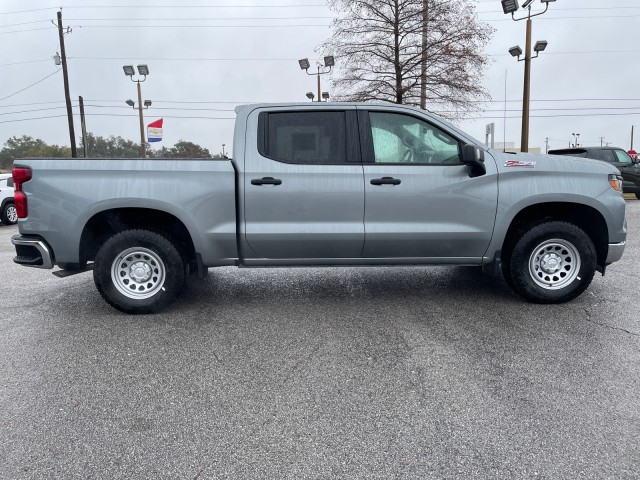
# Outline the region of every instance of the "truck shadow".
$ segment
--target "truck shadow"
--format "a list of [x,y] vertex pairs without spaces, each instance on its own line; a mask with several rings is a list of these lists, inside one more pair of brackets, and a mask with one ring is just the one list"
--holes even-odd
[[217,308],[260,302],[274,305],[285,300],[305,302],[315,301],[356,300],[374,299],[392,302],[413,298],[454,303],[458,301],[469,302],[490,299],[494,301],[521,301],[514,295],[501,277],[483,273],[479,267],[375,267],[371,268],[314,268],[254,269],[238,270],[234,268],[210,269],[208,277],[201,281],[190,281],[187,289],[175,306],[180,309],[188,305],[214,303]]

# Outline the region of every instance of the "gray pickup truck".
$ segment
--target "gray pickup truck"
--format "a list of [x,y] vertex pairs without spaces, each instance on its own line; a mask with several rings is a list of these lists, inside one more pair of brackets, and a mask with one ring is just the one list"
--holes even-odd
[[128,313],[157,312],[178,298],[189,275],[204,277],[209,267],[236,265],[240,267],[422,265],[467,265],[500,270],[513,291],[531,302],[558,303],[576,298],[589,286],[594,274],[622,257],[627,231],[619,171],[603,162],[563,157],[507,154],[491,150],[447,122],[424,111],[399,105],[333,103],[248,105],[237,108],[232,159],[19,159],[14,161],[15,198],[20,234],[13,237],[17,264],[41,268],[60,267],[59,276],[92,269],[96,286],[108,304]]

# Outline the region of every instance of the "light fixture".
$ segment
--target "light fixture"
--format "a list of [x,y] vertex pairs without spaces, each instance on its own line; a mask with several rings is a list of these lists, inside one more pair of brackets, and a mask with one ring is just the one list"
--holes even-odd
[[125,75],[129,76],[133,76],[135,72],[134,67],[131,65],[124,65],[123,68]]
[[545,50],[548,44],[549,43],[545,40],[540,40],[542,41],[537,41],[534,47],[534,51],[537,52],[541,52]]
[[127,101],[126,99],[126,104],[134,108],[135,108],[135,102],[133,100],[129,99]]
[[138,72],[141,75],[145,76],[149,75],[149,70],[147,65],[145,64],[137,66]]
[[308,59],[309,58],[299,59],[299,65],[302,70],[307,70],[309,67],[310,69],[310,63]]
[[306,95],[306,97],[312,101],[313,101],[313,100],[315,96],[313,92],[307,92]]
[[335,60],[333,56],[325,56],[324,59],[324,65],[328,67],[333,67],[335,64]]
[[327,91],[323,92],[322,93],[322,98],[326,101],[328,101],[330,97],[329,92],[325,92]]
[[512,47],[508,50],[510,54],[514,57],[520,57],[518,56],[522,55],[522,50],[519,46],[516,46]]
[[152,105],[152,101],[150,100],[145,100],[144,102],[144,106],[147,108],[151,106]]
[[527,0],[523,3],[522,8],[525,9],[534,1],[532,0]]
[[513,13],[518,10],[519,6],[517,0],[501,0],[503,11],[506,15],[507,14]]

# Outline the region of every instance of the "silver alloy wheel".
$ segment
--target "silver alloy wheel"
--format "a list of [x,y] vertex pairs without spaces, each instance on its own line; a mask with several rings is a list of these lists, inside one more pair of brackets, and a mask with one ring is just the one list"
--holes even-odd
[[579,273],[581,265],[581,260],[579,252],[571,242],[563,239],[550,239],[540,244],[533,250],[529,260],[529,272],[532,279],[537,285],[547,290],[557,290],[565,287],[570,284],[575,280]]
[[141,247],[134,247],[125,250],[118,255],[112,263],[111,272],[111,276],[113,283],[120,292],[127,297],[136,300],[149,298],[154,295],[162,288],[165,281],[166,273],[165,265],[157,254],[151,250]]
[[9,205],[6,212],[7,218],[11,223],[17,223],[18,219],[17,211],[14,205]]

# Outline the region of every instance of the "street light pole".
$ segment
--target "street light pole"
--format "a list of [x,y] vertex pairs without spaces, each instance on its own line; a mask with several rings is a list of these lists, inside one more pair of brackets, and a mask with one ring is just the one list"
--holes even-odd
[[[138,74],[144,78],[134,80],[133,76],[135,72],[133,65],[126,65],[122,67],[126,76],[129,76],[132,81],[137,83],[138,106],[140,130],[140,154],[141,158],[146,158],[146,144],[144,131],[143,104],[141,90],[141,83],[145,81],[147,76],[150,73],[147,64],[137,65]],[[153,103],[147,99],[144,103],[144,107],[147,108]],[[126,103],[134,108],[136,103],[131,100],[127,100]]]
[[[309,73],[308,70],[310,67],[310,63],[308,58],[300,59],[298,62],[301,69],[306,71],[308,75],[317,75],[317,101],[322,102],[321,85],[320,75],[325,74],[330,72],[332,68],[335,64],[335,60],[333,56],[324,56],[324,64],[317,62],[317,73]],[[313,94],[310,98],[308,93],[307,93],[307,97],[313,101]],[[321,67],[328,67],[328,70],[321,70]]]
[[[533,57],[531,55],[531,45],[532,17],[544,14],[548,10],[549,4],[556,0],[540,0],[541,3],[545,4],[545,10],[532,15],[531,10],[531,5],[535,0],[527,0],[523,3],[522,8],[527,9],[527,17],[516,18],[514,14],[519,8],[518,0],[502,0],[502,6],[505,14],[511,14],[513,20],[518,21],[526,19],[526,40],[524,56],[525,69],[524,73],[523,94],[522,122],[521,139],[521,152],[528,152],[529,136],[530,96],[531,70],[531,59],[537,58],[540,52],[544,51],[548,44],[545,40],[536,42],[534,50],[537,54]],[[520,56],[523,52],[518,46],[508,49],[512,56],[518,57],[518,61],[521,61]]]
[[532,23],[529,9],[529,16],[526,23],[526,39],[524,65],[523,107],[523,113],[521,135],[521,152],[528,152],[529,138],[529,125],[530,103],[530,89],[531,67],[531,35]]
[[137,83],[138,103],[139,116],[140,130],[140,137],[141,141],[140,148],[140,152],[141,158],[146,158],[146,145],[144,131],[144,124],[142,106],[141,83],[138,79]]

